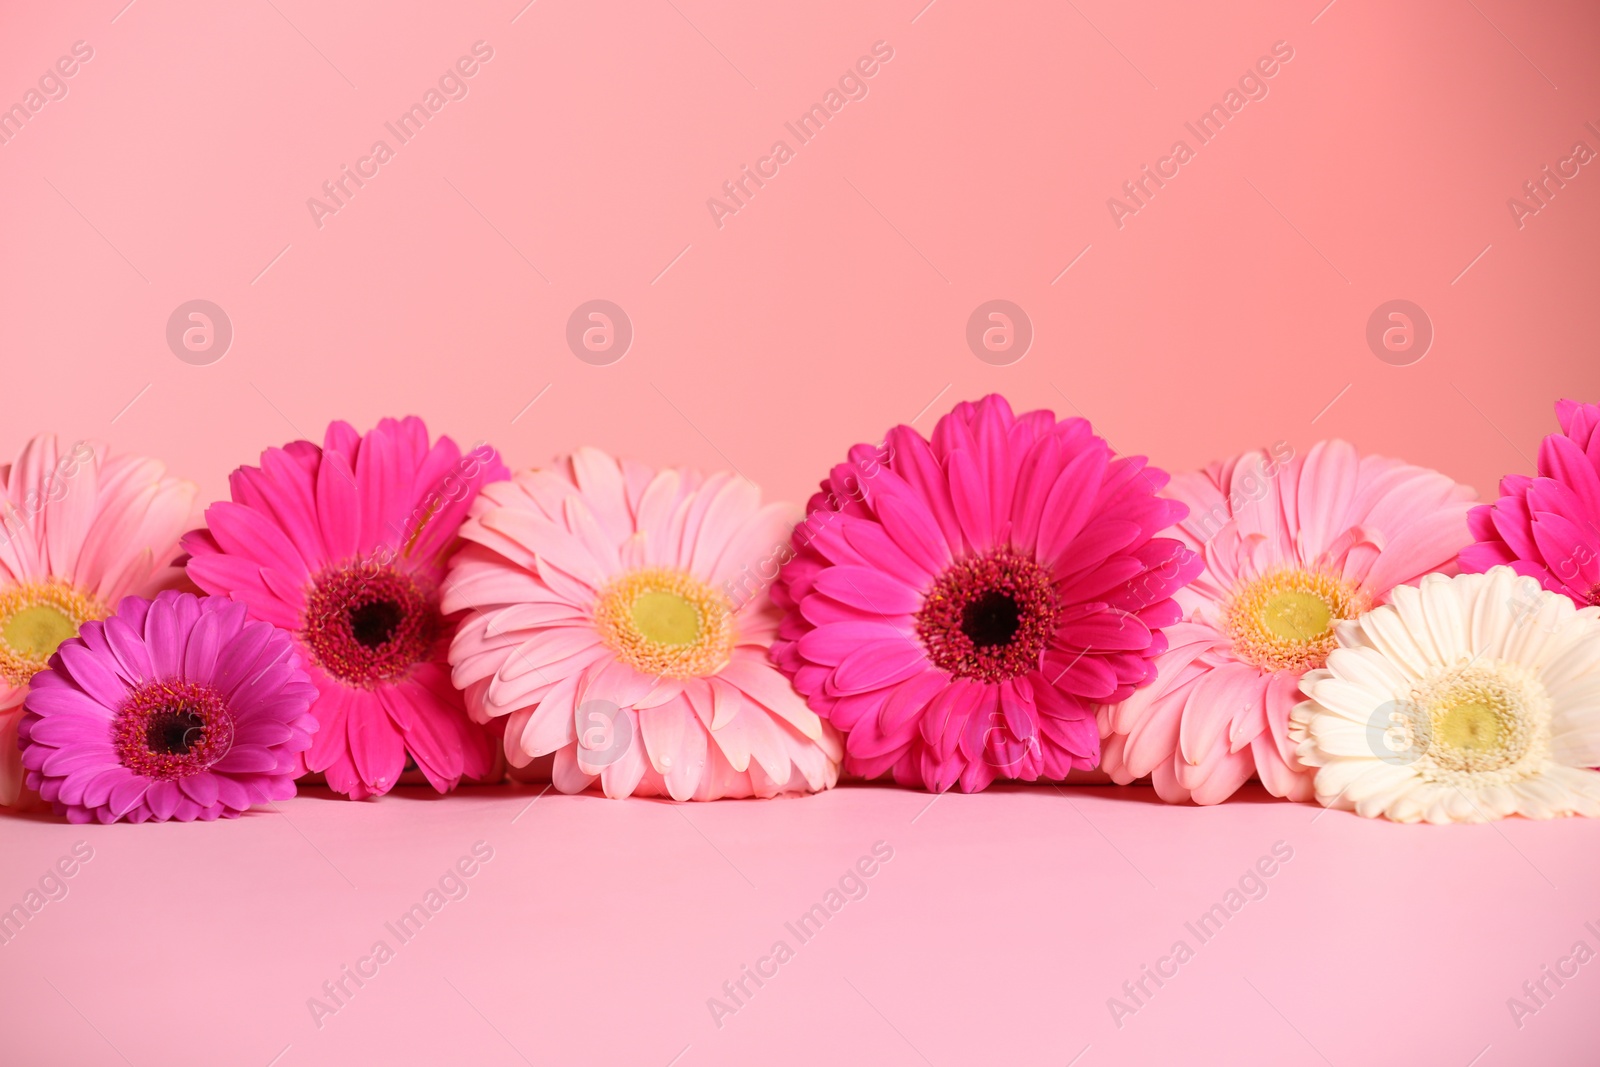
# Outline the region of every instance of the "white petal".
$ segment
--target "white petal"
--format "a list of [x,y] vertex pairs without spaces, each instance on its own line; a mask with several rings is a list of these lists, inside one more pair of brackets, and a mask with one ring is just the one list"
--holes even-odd
[[1326,805],[1336,798],[1344,808],[1356,798],[1351,795],[1351,787],[1376,768],[1386,766],[1376,759],[1364,758],[1333,759],[1317,770],[1315,778],[1315,791]]
[[1448,580],[1436,575],[1430,575],[1422,584],[1420,598],[1428,629],[1439,662],[1448,663],[1473,655],[1475,650],[1467,645],[1465,622],[1459,596]]
[[1386,606],[1372,610],[1361,618],[1362,628],[1375,649],[1382,653],[1387,660],[1413,677],[1423,678],[1434,663],[1425,655],[1411,635],[1400,615],[1394,608]]
[[1363,726],[1369,724],[1385,705],[1392,703],[1391,695],[1384,692],[1374,692],[1359,684],[1338,678],[1330,678],[1316,683],[1305,692],[1327,711]]
[[1343,716],[1331,714],[1315,715],[1309,725],[1309,731],[1319,750],[1326,756],[1356,757],[1377,759],[1380,753],[1374,751],[1373,740],[1365,723],[1358,724]]
[[1363,687],[1373,694],[1382,694],[1385,700],[1407,693],[1413,681],[1374,648],[1369,647],[1344,647],[1335,649],[1328,658],[1328,667],[1336,675]]
[[[1345,787],[1344,794],[1350,800],[1357,803],[1372,798],[1384,796],[1415,781],[1418,776],[1412,766],[1398,765],[1378,760],[1372,760],[1366,770]],[[1353,760],[1346,762],[1357,763]]]

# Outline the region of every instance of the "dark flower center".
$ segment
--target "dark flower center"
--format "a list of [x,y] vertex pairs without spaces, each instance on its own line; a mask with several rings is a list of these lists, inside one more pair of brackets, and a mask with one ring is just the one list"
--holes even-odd
[[175,780],[203,772],[229,752],[234,738],[234,720],[220,692],[210,686],[187,681],[168,680],[142,684],[125,700],[112,723],[112,740],[122,764],[143,777],[160,780]]
[[956,561],[940,576],[926,594],[917,618],[917,631],[932,662],[952,675],[995,684],[1036,670],[1056,621],[1058,601],[1048,570],[1033,559],[1002,548],[984,556]]
[[187,707],[180,707],[160,711],[150,716],[145,733],[146,748],[152,753],[160,755],[187,755],[191,748],[204,743],[205,725],[203,717]]
[[384,564],[358,562],[327,570],[315,579],[308,593],[301,636],[318,667],[347,685],[372,687],[402,675],[429,655],[443,627],[432,591],[423,587],[413,575]]
[[962,612],[961,630],[977,647],[986,648],[1010,645],[1021,623],[1021,614],[1016,600],[1006,592],[999,590],[989,590],[967,605]]
[[388,643],[404,619],[404,612],[398,604],[388,600],[379,600],[349,608],[349,623],[352,634],[357,642],[368,649],[375,649]]

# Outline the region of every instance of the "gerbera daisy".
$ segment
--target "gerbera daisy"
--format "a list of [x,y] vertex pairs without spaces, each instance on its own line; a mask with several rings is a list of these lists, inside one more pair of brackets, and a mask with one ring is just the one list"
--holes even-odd
[[1600,608],[1576,609],[1568,597],[1540,590],[1519,595],[1517,574],[1505,566],[1480,574],[1425,576],[1419,588],[1396,588],[1391,602],[1337,628],[1339,647],[1328,656],[1326,668],[1307,673],[1301,684],[1308,699],[1292,712],[1290,734],[1302,762],[1315,768],[1315,798],[1324,805],[1405,822],[1479,822],[1518,814],[1532,818],[1600,814],[1600,773],[1588,768],[1600,762]]
[[1211,804],[1226,799],[1254,774],[1274,796],[1303,800],[1311,796],[1309,774],[1296,763],[1287,734],[1288,716],[1299,699],[1298,678],[1322,664],[1336,642],[1334,626],[1384,602],[1394,588],[1453,565],[1456,554],[1469,540],[1465,516],[1475,494],[1442,474],[1378,456],[1361,457],[1344,441],[1319,442],[1302,458],[1281,444],[1271,453],[1253,452],[1174,479],[1171,493],[1189,505],[1189,517],[1173,532],[1205,559],[1205,572],[1177,596],[1185,620],[1167,631],[1172,645],[1157,662],[1159,677],[1151,687],[1100,712],[1100,731],[1106,739],[1103,767],[1120,784],[1149,775],[1162,800]]
[[1501,498],[1493,504],[1474,508],[1468,518],[1476,542],[1461,551],[1460,562],[1463,571],[1481,572],[1500,564],[1511,566],[1518,574],[1535,579],[1541,588],[1566,595],[1579,606],[1600,605],[1600,406],[1563,399],[1555,406],[1561,433],[1546,436],[1541,444],[1537,464],[1538,476],[1508,475],[1500,483]]
[[976,792],[1000,777],[1034,780],[1094,766],[1100,752],[1092,702],[1122,699],[1153,678],[1152,659],[1167,647],[1159,630],[1179,617],[1172,595],[1197,573],[1200,563],[1175,540],[1154,535],[1185,515],[1183,504],[1156,496],[1168,477],[1140,457],[1118,458],[1081,417],[1058,421],[1044,409],[1015,417],[1004,398],[994,395],[962,403],[938,422],[930,442],[904,424],[888,432],[883,450],[857,444],[811,500],[808,520],[793,532],[794,557],[782,569],[773,598],[788,610],[772,653],[811,706],[846,734],[845,771],[873,779],[889,771],[898,783]]
[[72,822],[216,819],[235,816],[251,805],[293,797],[297,754],[309,745],[317,724],[309,709],[316,693],[288,634],[266,623],[248,621],[244,604],[168,590],[154,600],[126,597],[105,621],[84,622],[78,636],[63,641],[49,663],[53,669],[34,678],[18,735],[29,785]]
[[761,505],[759,491],[738,474],[653,469],[583,448],[547,470],[532,470],[485,489],[461,535],[472,543],[455,557],[444,602],[447,611],[469,610],[449,651],[455,677],[476,717],[508,716],[504,750],[514,767],[554,752],[552,780],[561,791],[576,794],[598,781],[607,796],[662,795],[678,800],[757,796],[829,788],[837,781],[839,740],[766,660],[779,615],[759,586],[740,580],[747,568],[760,568],[788,543],[787,505]]
[[230,478],[232,500],[215,503],[205,512],[208,528],[185,535],[189,575],[202,589],[244,602],[252,616],[293,632],[319,693],[314,709],[321,726],[304,760],[306,770],[323,773],[330,788],[359,800],[391,790],[410,760],[440,793],[454,788],[463,776],[480,777],[491,764],[483,730],[468,720],[460,695],[451,685],[444,656],[452,626],[440,612],[440,584],[464,517],[483,484],[508,476],[496,453],[485,445],[464,455],[448,436],[432,444],[421,419],[385,420],[363,437],[344,421],[330,424],[322,449],[305,440],[263,453],[260,467],[242,466]]
[[197,486],[170,476],[160,461],[132,456],[108,456],[105,448],[82,442],[64,448],[53,435],[39,435],[27,443],[14,463],[0,465],[0,804],[17,804],[24,783],[16,735],[30,678],[43,669],[59,645],[87,622],[105,617],[119,600],[130,593],[152,593],[180,575],[171,565],[179,555],[178,539],[191,521]]

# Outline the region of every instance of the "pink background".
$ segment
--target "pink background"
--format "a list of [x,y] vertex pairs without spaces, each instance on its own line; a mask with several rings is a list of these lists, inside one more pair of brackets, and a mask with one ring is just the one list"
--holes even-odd
[[[327,423],[414,412],[465,442],[489,439],[519,466],[586,442],[661,463],[735,467],[776,495],[799,501],[849,444],[987,392],[1090,417],[1113,444],[1177,470],[1280,439],[1302,449],[1324,435],[1439,468],[1488,493],[1501,473],[1528,468],[1557,396],[1600,399],[1592,320],[1600,167],[1590,163],[1519,229],[1506,201],[1581,140],[1600,150],[1600,14],[1580,3],[1291,4],[848,2],[773,5],[676,0],[317,4],[308,1],[7,3],[0,18],[0,104],[17,101],[80,39],[95,53],[0,151],[1,454],[43,428],[158,456],[217,496],[231,467]],[[804,800],[692,807],[548,796],[509,786],[436,802],[410,794],[358,806],[311,795],[233,825],[76,829],[37,817],[0,822],[0,907],[18,900],[75,840],[89,840],[96,856],[0,955],[1,1061],[26,1064],[611,1063],[1149,1063],[1594,1063],[1600,964],[1589,965],[1519,1030],[1504,1002],[1600,922],[1600,829],[1579,823],[1435,829],[1391,827],[1248,795],[1214,810],[1166,809],[1140,789],[1017,789],[929,802],[925,794],[859,787]],[[343,1010],[317,1030],[304,1003],[481,837],[497,858]],[[1296,850],[1269,888],[1119,1031],[1105,1004],[1280,838]],[[880,838],[897,858],[720,1031],[704,1004]],[[1121,229],[1106,204],[1169,146],[1279,40],[1294,58]],[[1367,348],[1367,317],[1397,297],[1425,308],[1437,336],[1421,362],[1394,367]],[[992,367],[966,346],[967,318],[990,298],[1020,304],[1036,334],[1020,363]],[[568,316],[596,297],[625,308],[635,339],[620,363],[593,367],[567,349]],[[190,366],[166,346],[168,316],[196,297],[225,308],[236,336],[220,362]],[[784,130],[880,40],[894,54],[810,144]],[[407,145],[384,130],[480,39],[494,54]],[[720,229],[705,203],[781,137],[796,154]],[[384,137],[397,152],[338,213],[316,225],[305,202]]]

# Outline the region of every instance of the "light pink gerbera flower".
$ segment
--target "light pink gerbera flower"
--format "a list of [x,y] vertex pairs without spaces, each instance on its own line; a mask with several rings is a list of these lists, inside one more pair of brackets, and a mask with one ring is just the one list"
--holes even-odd
[[837,735],[805,705],[766,658],[779,616],[762,590],[736,580],[783,550],[788,538],[787,505],[761,505],[759,491],[741,476],[654,469],[583,448],[550,469],[523,472],[511,482],[486,487],[461,535],[470,542],[451,566],[445,609],[470,611],[449,651],[455,679],[477,717],[508,716],[504,750],[514,767],[554,752],[553,783],[565,793],[581,792],[598,780],[607,796],[664,795],[679,800],[758,796],[830,788],[837,780],[840,747]]
[[198,486],[167,475],[161,461],[131,456],[108,456],[105,447],[79,442],[65,450],[53,435],[32,438],[13,463],[0,465],[0,804],[17,804],[24,784],[16,735],[30,678],[43,669],[59,645],[90,621],[104,618],[125,595],[152,593],[181,574],[171,566],[179,555],[178,540],[191,519]]
[[870,778],[891,772],[898,783],[976,792],[1001,776],[1030,781],[1096,765],[1100,746],[1091,702],[1124,698],[1153,677],[1152,659],[1167,647],[1159,630],[1179,616],[1171,595],[1197,572],[1201,563],[1175,540],[1154,536],[1186,513],[1183,505],[1156,495],[1168,478],[1140,457],[1118,458],[1081,417],[1060,421],[1043,409],[1015,417],[1004,398],[995,395],[961,404],[938,422],[930,443],[907,425],[890,430],[883,450],[857,444],[810,501],[810,518],[794,531],[794,558],[784,566],[773,598],[788,610],[772,653],[811,706],[846,734],[845,771]]
[[1174,478],[1170,491],[1189,505],[1189,517],[1172,531],[1205,559],[1205,572],[1177,596],[1185,621],[1168,629],[1171,646],[1157,661],[1158,678],[1152,686],[1099,713],[1105,751],[1102,766],[1119,784],[1150,775],[1159,796],[1170,802],[1218,803],[1255,774],[1272,795],[1302,801],[1312,797],[1312,776],[1296,759],[1288,731],[1290,711],[1301,701],[1300,676],[1321,666],[1337,644],[1335,626],[1387,601],[1392,590],[1434,572],[1454,573],[1456,553],[1471,540],[1466,518],[1476,494],[1440,473],[1379,456],[1360,456],[1348,442],[1319,442],[1302,458],[1280,443],[1271,453],[1253,452]]
[[19,733],[29,785],[72,822],[203,820],[236,816],[252,805],[293,797],[297,754],[307,748],[317,724],[309,709],[316,694],[289,635],[264,622],[247,620],[245,605],[168,590],[152,601],[128,596],[104,622],[86,622],[79,636],[64,641],[51,660],[52,669],[34,679]]
[[496,453],[486,445],[464,455],[447,436],[432,444],[421,419],[385,420],[363,437],[344,421],[330,424],[322,449],[305,440],[263,452],[260,467],[242,466],[230,476],[231,500],[215,503],[205,512],[208,528],[185,535],[189,575],[201,588],[245,603],[251,615],[294,633],[320,695],[313,709],[321,725],[304,760],[306,770],[323,773],[331,789],[359,800],[388,792],[412,760],[433,787],[442,793],[488,770],[491,756],[481,728],[467,719],[460,694],[451,686],[444,654],[453,628],[440,611],[440,585],[463,519],[483,484],[508,476]]

